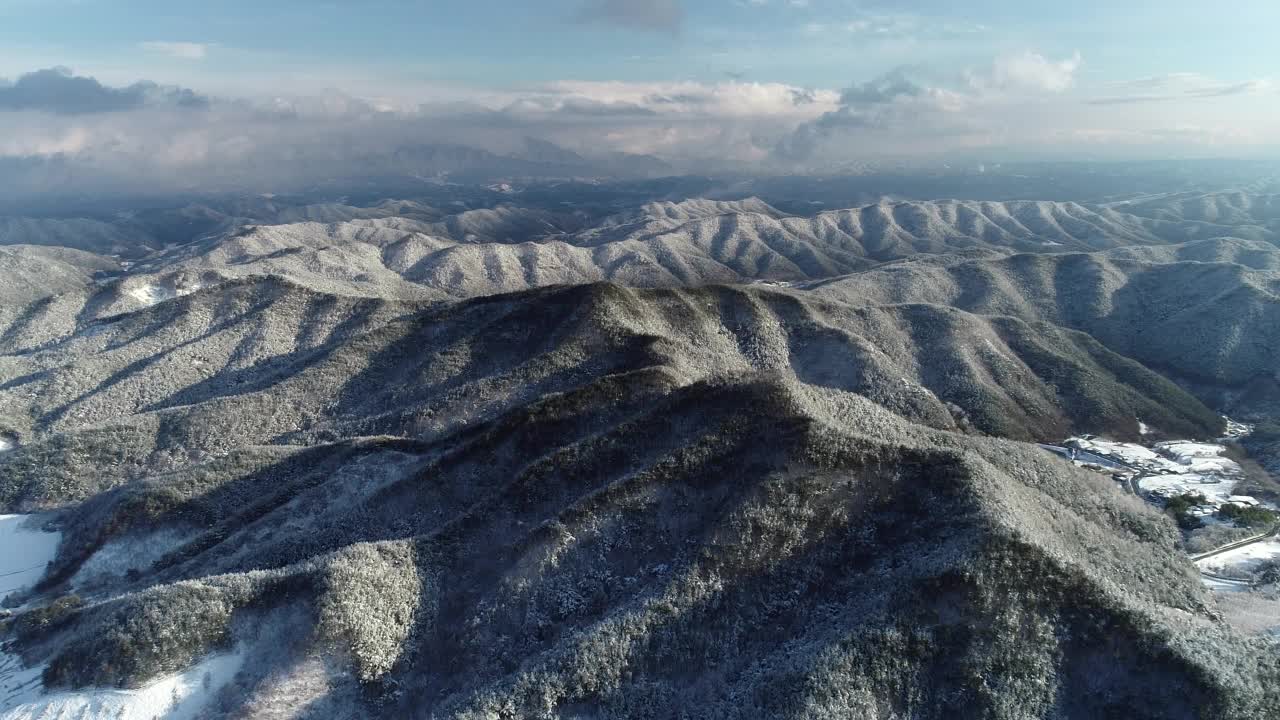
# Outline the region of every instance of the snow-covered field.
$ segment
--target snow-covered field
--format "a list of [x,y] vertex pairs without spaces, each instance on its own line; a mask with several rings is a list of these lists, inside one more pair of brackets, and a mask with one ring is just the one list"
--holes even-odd
[[1252,544],[1199,561],[1197,564],[1201,569],[1209,572],[1231,576],[1252,570],[1265,561],[1272,559],[1280,559],[1280,538],[1272,538],[1265,541]]
[[92,591],[95,585],[123,576],[131,569],[143,570],[189,537],[176,531],[163,531],[143,536],[130,536],[111,540],[92,554],[81,566],[69,583],[77,592]]
[[1163,473],[1143,478],[1138,484],[1143,491],[1170,496],[1188,493],[1198,493],[1203,495],[1209,505],[1217,506],[1228,502],[1235,494],[1235,489],[1242,474],[1242,469],[1238,463],[1224,456],[1226,448],[1222,445],[1184,441],[1158,443],[1154,449],[1172,463],[1159,471]]
[[1113,441],[1095,437],[1079,437],[1067,440],[1065,445],[1121,462],[1139,469],[1155,469],[1171,466],[1170,462],[1149,448],[1138,444]]
[[137,690],[96,689],[73,692],[46,693],[41,687],[40,678],[43,667],[24,668],[15,656],[0,653],[0,720],[194,720],[204,716],[206,708],[217,692],[234,678],[244,659],[243,652],[212,656],[183,673],[167,677]]
[[34,585],[44,573],[48,562],[54,558],[61,537],[60,533],[48,533],[35,526],[31,516],[23,515],[0,515],[0,600],[7,598],[10,594]]
[[[136,690],[95,689],[75,692],[45,692],[41,683],[42,667],[25,667],[17,656],[0,651],[0,720],[153,720],[194,720],[201,717],[215,693],[233,679],[243,660],[242,652],[213,656],[183,673],[168,677]],[[34,517],[25,515],[0,515],[0,600],[37,582],[56,553],[61,538],[60,533],[42,532]]]
[[175,281],[171,278],[161,284],[151,283],[137,285],[125,291],[127,294],[144,305],[149,306],[180,297],[193,293],[203,288],[203,284],[196,282]]
[[129,295],[145,305],[154,305],[159,303],[177,297],[176,293],[171,289],[155,285],[149,284],[136,287],[127,291]]
[[1227,502],[1232,495],[1243,471],[1238,463],[1224,456],[1226,449],[1223,445],[1190,441],[1175,441],[1158,443],[1152,447],[1086,436],[1068,439],[1065,445],[1129,466],[1140,474],[1138,485],[1143,492],[1167,496],[1195,493],[1205,495],[1208,505],[1216,506]]
[[1194,473],[1237,474],[1241,469],[1237,462],[1223,456],[1226,450],[1224,446],[1215,444],[1181,441],[1156,444],[1156,450]]
[[1234,489],[1237,481],[1233,479],[1194,473],[1185,473],[1172,475],[1156,475],[1145,477],[1138,481],[1139,488],[1144,492],[1169,497],[1187,494],[1199,494],[1205,496],[1206,504],[1216,506],[1226,503],[1234,494]]

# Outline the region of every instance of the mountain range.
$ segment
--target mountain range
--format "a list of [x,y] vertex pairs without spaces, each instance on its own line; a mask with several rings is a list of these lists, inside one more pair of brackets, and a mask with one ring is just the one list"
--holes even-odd
[[0,438],[0,512],[37,515],[62,541],[41,580],[10,598],[0,634],[41,695],[0,700],[0,719],[56,714],[53,699],[106,688],[132,689],[230,657],[233,673],[207,677],[201,717],[550,717],[1272,718],[1280,708],[1280,659],[1273,641],[1233,629],[1182,550],[1174,523],[1110,478],[1079,468],[1032,445],[1090,432],[1123,439],[1220,437],[1224,410],[1254,422],[1280,417],[1280,203],[1263,192],[1165,193],[1095,201],[886,200],[844,210],[785,211],[761,198],[698,198],[583,201],[581,194],[454,187],[429,197],[327,200],[255,197],[86,217],[0,218]]

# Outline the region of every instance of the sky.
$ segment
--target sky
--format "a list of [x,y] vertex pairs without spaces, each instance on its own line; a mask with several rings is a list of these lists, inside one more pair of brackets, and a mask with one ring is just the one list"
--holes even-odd
[[382,157],[407,144],[454,143],[517,155],[532,136],[586,156],[619,153],[656,156],[680,171],[727,169],[767,172],[817,170],[847,163],[913,160],[1048,158],[1246,157],[1276,152],[1280,141],[1280,44],[1274,42],[1280,7],[1274,0],[1242,0],[1229,4],[1168,0],[1160,3],[901,0],[893,3],[846,0],[414,0],[328,1],[0,0],[0,166],[56,160],[93,170],[76,175],[235,183],[271,167],[282,173],[330,172],[335,164]]

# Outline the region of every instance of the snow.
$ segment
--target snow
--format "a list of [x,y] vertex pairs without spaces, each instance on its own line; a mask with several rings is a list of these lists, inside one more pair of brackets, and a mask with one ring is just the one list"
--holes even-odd
[[1075,447],[1081,450],[1112,459],[1137,468],[1144,469],[1150,466],[1154,469],[1169,464],[1162,457],[1150,449],[1139,444],[1112,441],[1091,437],[1078,437],[1067,440],[1065,444],[1070,447]]
[[[1223,445],[1185,440],[1156,443],[1152,448],[1137,444],[1112,441],[1087,435],[1068,439],[1064,444],[1078,449],[1081,453],[1076,459],[1090,460],[1087,453],[1129,466],[1139,472],[1138,487],[1142,492],[1168,497],[1190,493],[1203,494],[1207,500],[1205,512],[1211,514],[1217,506],[1229,501],[1242,474],[1240,464],[1222,455],[1227,451]],[[1140,431],[1150,430],[1145,424],[1140,423]]]
[[10,451],[16,447],[16,444],[10,437],[0,436],[0,452]]
[[1201,578],[1204,585],[1215,592],[1224,593],[1229,593],[1246,592],[1250,591],[1251,587],[1248,583],[1233,581],[1202,575]]
[[1236,480],[1226,479],[1218,476],[1195,473],[1184,473],[1169,475],[1154,475],[1141,478],[1138,482],[1140,489],[1145,492],[1171,497],[1190,493],[1203,495],[1206,499],[1207,503],[1216,506],[1227,502],[1229,497],[1234,494]]
[[1170,441],[1156,444],[1156,448],[1160,450],[1165,454],[1184,464],[1190,464],[1195,458],[1211,458],[1220,456],[1224,450],[1222,445],[1185,441]]
[[1218,574],[1235,574],[1252,570],[1258,565],[1267,560],[1280,558],[1280,539],[1272,538],[1264,541],[1251,544],[1201,560],[1196,564],[1203,570]]
[[1139,430],[1140,434],[1145,436],[1151,434],[1152,430],[1147,424],[1139,420],[1138,422]]
[[[1152,449],[1138,444],[1112,441],[1088,436],[1067,439],[1066,445],[1118,461],[1143,471],[1173,474],[1188,474],[1200,476],[1236,476],[1242,471],[1235,461],[1222,456],[1226,449],[1222,445],[1189,441],[1176,441],[1157,443]],[[1198,482],[1198,478],[1189,478],[1187,482]]]
[[1254,430],[1254,426],[1249,424],[1238,422],[1226,416],[1223,416],[1227,426],[1225,437],[1227,439],[1238,439],[1250,435]]
[[[1229,502],[1244,472],[1238,463],[1225,456],[1226,448],[1215,443],[1186,441],[1161,442],[1150,448],[1128,442],[1117,442],[1092,436],[1069,438],[1063,445],[1080,450],[1076,460],[1091,460],[1091,455],[1122,464],[1138,470],[1138,490],[1149,495],[1171,497],[1193,493],[1204,496],[1204,505],[1192,511],[1192,515],[1203,516],[1212,515],[1222,503]],[[1139,430],[1145,433],[1150,429],[1139,420]]]
[[984,338],[983,342],[990,351],[996,356],[1007,361],[1012,361],[1009,357],[1000,351],[994,343],[989,339]]
[[131,569],[143,570],[190,538],[177,531],[161,531],[151,534],[113,539],[94,552],[82,565],[69,583],[78,591],[90,590],[95,586],[123,576]]
[[133,288],[127,291],[129,295],[145,305],[154,305],[169,299],[176,297],[176,293],[169,289],[156,285],[149,284]]
[[0,515],[0,559],[0,602],[11,594],[34,585],[43,575],[49,562],[54,559],[62,534],[45,532],[32,525],[29,515]]
[[203,288],[203,284],[199,282],[184,284],[180,280],[176,286],[150,283],[134,287],[126,291],[128,295],[144,305],[149,306],[194,293]]
[[1158,443],[1156,449],[1193,473],[1206,474],[1234,475],[1239,473],[1241,469],[1238,463],[1221,455],[1226,451],[1223,446],[1215,444],[1181,441]]
[[[79,720],[91,718],[110,718],[114,720],[194,720],[205,715],[204,709],[214,694],[233,679],[243,661],[243,652],[213,656],[183,673],[168,677],[136,690],[95,689],[73,692],[45,692],[41,683],[43,667],[25,667],[17,656],[0,652],[0,720]],[[56,553],[61,537],[60,533],[42,532],[30,515],[0,515],[0,600],[37,582]],[[96,553],[90,564],[100,572],[114,571],[121,562],[120,553],[138,548],[119,546],[100,558]]]
[[0,720],[78,720],[90,718],[109,718],[113,720],[192,720],[206,716],[205,709],[217,692],[234,678],[244,660],[243,650],[232,653],[211,656],[183,673],[163,678],[137,690],[89,689],[80,691],[46,693],[41,686],[40,679],[43,668],[22,668],[19,658],[0,652]]

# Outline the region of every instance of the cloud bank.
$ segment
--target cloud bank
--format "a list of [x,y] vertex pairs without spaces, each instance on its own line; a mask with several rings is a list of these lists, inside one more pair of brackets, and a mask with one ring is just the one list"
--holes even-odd
[[279,192],[308,187],[368,184],[387,178],[462,178],[542,176],[645,176],[686,173],[838,172],[860,164],[911,159],[979,158],[989,163],[1013,156],[1152,156],[1171,153],[1244,154],[1258,147],[1280,147],[1280,136],[1265,108],[1278,109],[1275,89],[1266,81],[1218,82],[1197,75],[1176,74],[1095,88],[1080,87],[1081,56],[1054,58],[1030,51],[998,57],[982,66],[945,73],[906,67],[835,90],[765,82],[559,82],[477,94],[466,102],[428,94],[418,101],[365,99],[335,91],[320,96],[218,97],[144,81],[114,87],[60,67],[37,71],[0,83],[0,182],[10,193],[230,191]]
[[121,88],[107,87],[91,77],[75,76],[66,68],[50,68],[22,75],[14,82],[0,81],[0,111],[36,111],[70,115],[117,112],[137,109],[147,105],[168,105],[187,108],[202,108],[208,104],[208,100],[188,89],[162,87],[154,83],[143,81]]

